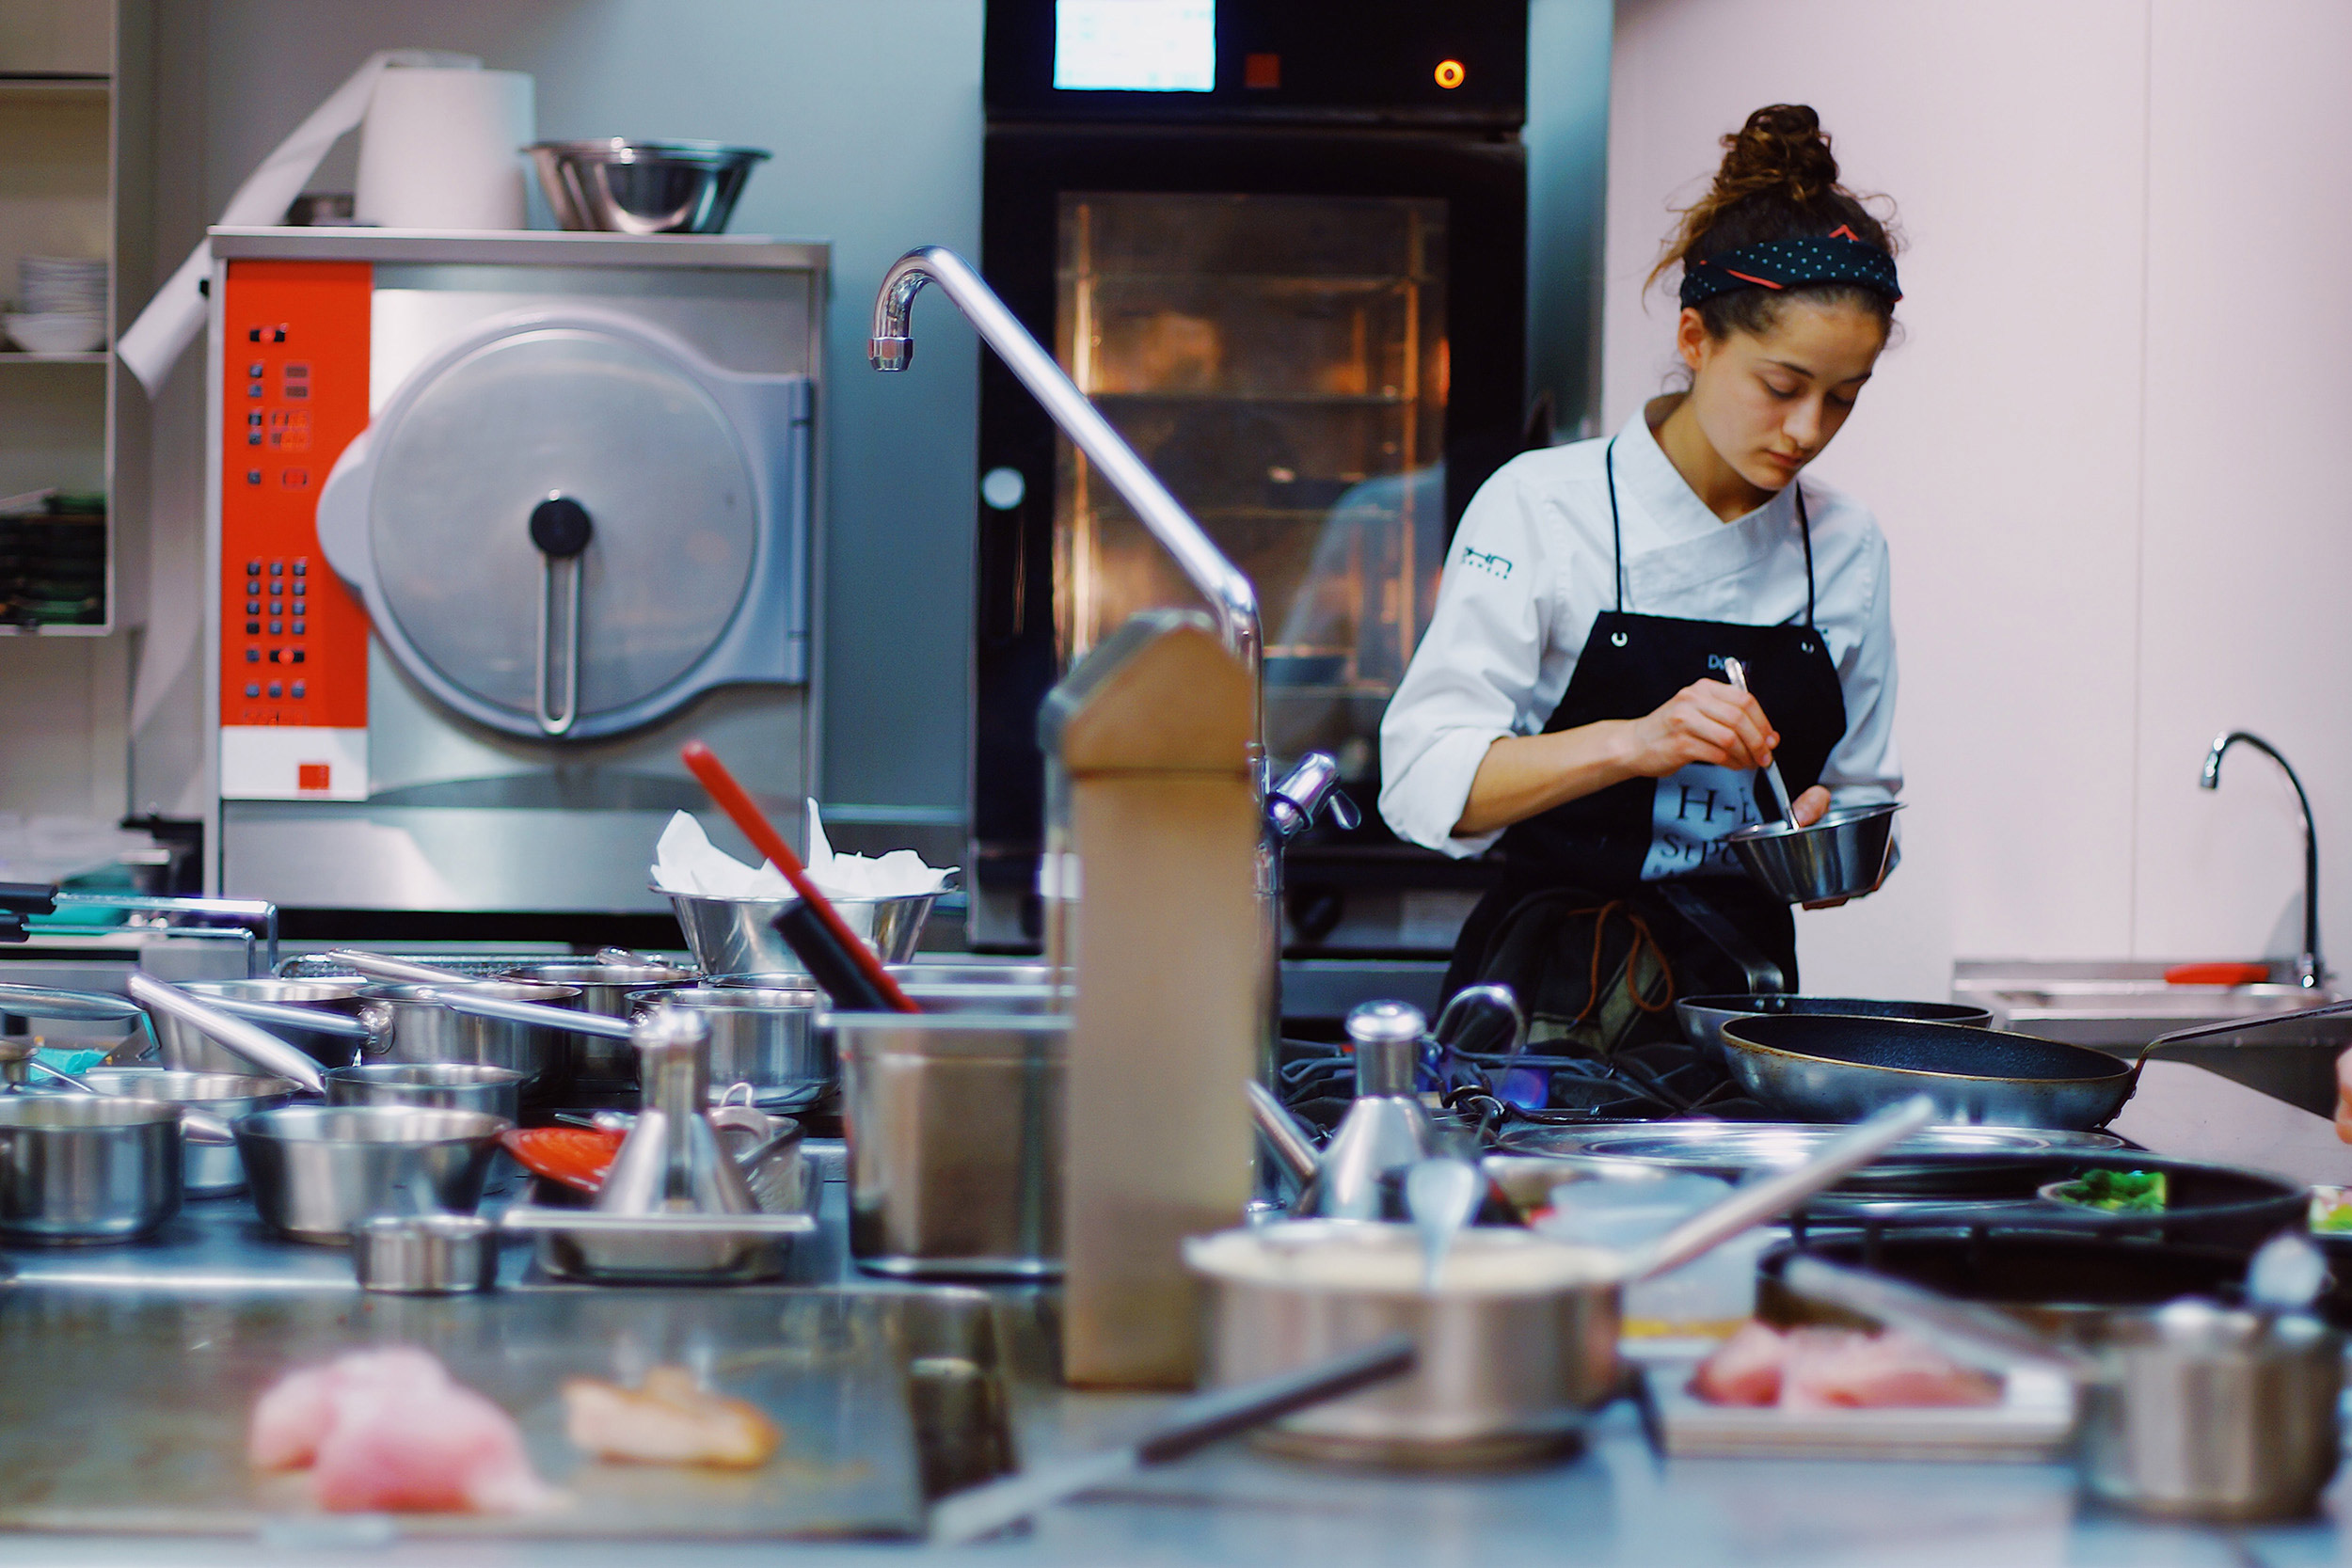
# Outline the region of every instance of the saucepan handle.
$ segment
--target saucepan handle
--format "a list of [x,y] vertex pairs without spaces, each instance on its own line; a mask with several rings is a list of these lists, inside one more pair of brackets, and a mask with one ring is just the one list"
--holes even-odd
[[431,1001],[459,1013],[625,1040],[632,1037],[629,1022],[602,1015],[520,1001],[474,994],[462,988],[437,989],[427,993]]
[[127,978],[126,989],[133,999],[152,1009],[172,1014],[269,1075],[285,1078],[314,1093],[324,1093],[325,1082],[318,1066],[309,1055],[256,1024],[216,1009],[180,989],[135,972]]

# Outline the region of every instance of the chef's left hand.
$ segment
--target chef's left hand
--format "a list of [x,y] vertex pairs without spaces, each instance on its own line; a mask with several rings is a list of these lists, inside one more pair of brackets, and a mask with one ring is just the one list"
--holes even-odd
[[2339,1057],[2336,1067],[2338,1096],[2334,1117],[2334,1123],[2339,1139],[2352,1144],[2352,1051],[2347,1051]]
[[[1817,784],[1804,791],[1791,800],[1791,813],[1794,822],[1801,827],[1809,827],[1820,819],[1831,806],[1831,794],[1828,787]],[[1808,910],[1821,910],[1838,908],[1849,900],[1843,897],[1805,903],[1803,907]]]

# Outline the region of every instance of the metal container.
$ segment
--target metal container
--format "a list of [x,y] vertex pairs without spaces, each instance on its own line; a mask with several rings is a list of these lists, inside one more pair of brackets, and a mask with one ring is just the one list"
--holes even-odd
[[1517,1228],[1477,1227],[1460,1233],[1447,1268],[1524,1275],[1518,1287],[1422,1289],[1421,1243],[1411,1227],[1351,1221],[1308,1221],[1196,1239],[1184,1244],[1187,1264],[1208,1281],[1206,1382],[1220,1386],[1312,1364],[1397,1332],[1412,1335],[1421,1352],[1414,1370],[1392,1382],[1285,1418],[1253,1435],[1256,1445],[1306,1458],[1421,1467],[1482,1467],[1529,1462],[1575,1446],[1590,1410],[1607,1402],[1618,1385],[1619,1262],[1612,1253],[1564,1245]]
[[494,1289],[499,1264],[499,1226],[473,1214],[380,1215],[353,1227],[350,1236],[355,1275],[361,1290],[391,1293],[435,1295],[482,1292]]
[[[248,1113],[280,1107],[293,1097],[294,1087],[283,1080],[249,1074],[200,1073],[156,1068],[100,1068],[79,1073],[80,1080],[103,1096],[199,1108],[229,1123]],[[183,1190],[189,1198],[225,1196],[243,1191],[246,1180],[235,1146],[183,1138]]]
[[843,1114],[850,1192],[850,1250],[860,1268],[904,1276],[1058,1277],[1062,1261],[1062,1180],[1065,1147],[1067,1017],[977,1013],[829,1014],[824,1021],[838,1043],[843,1073]]
[[[609,964],[573,959],[523,964],[503,971],[501,977],[523,982],[574,986],[580,990],[580,1009],[617,1019],[628,1019],[635,1009],[631,997],[640,991],[694,985],[700,976],[692,970],[656,964]],[[635,1057],[628,1042],[592,1035],[569,1036],[568,1079],[572,1089],[592,1093],[626,1092],[639,1086]]]
[[[802,964],[771,923],[797,898],[727,898],[665,892],[698,967],[707,975],[804,974]],[[850,930],[870,945],[887,966],[911,961],[938,894],[927,894],[897,898],[831,900]]]
[[294,1240],[332,1245],[348,1244],[352,1228],[363,1220],[386,1214],[470,1211],[478,1204],[501,1132],[513,1124],[480,1113],[396,1106],[292,1106],[244,1117],[234,1130],[260,1216],[273,1228]]
[[[347,1022],[358,1020],[363,1006],[358,994],[367,982],[358,978],[283,979],[255,978],[188,982],[180,988],[201,1000],[261,1003],[333,1014]],[[152,1019],[160,1048],[156,1060],[163,1066],[179,1070],[242,1075],[253,1072],[252,1065],[180,1019],[159,1010]],[[351,1063],[360,1055],[360,1043],[344,1034],[303,1031],[275,1021],[269,1029],[326,1068]]]
[[[365,1005],[378,1010],[385,1025],[386,1048],[374,1060],[403,1064],[462,1062],[505,1068],[526,1075],[521,1093],[526,1101],[550,1100],[565,1090],[564,1070],[574,1034],[544,1026],[455,1013],[435,999],[436,987],[415,984],[373,984],[358,992]],[[571,1007],[581,994],[576,986],[482,980],[469,984],[469,991],[500,999]]]
[[178,1213],[184,1192],[179,1108],[148,1101],[104,1097],[39,1095],[0,1097],[0,1237],[14,1243],[66,1243],[130,1241],[153,1230]]
[[536,143],[529,149],[554,217],[563,230],[647,234],[723,232],[753,167],[772,155],[765,150],[704,141],[650,141],[613,137],[578,141]]
[[1795,829],[1779,822],[1752,824],[1733,831],[1726,838],[1753,879],[1779,897],[1795,904],[1855,896],[1872,892],[1883,882],[1891,863],[1893,818],[1901,802],[1883,802],[1861,807],[1831,810],[1810,826]]
[[815,1103],[838,1083],[838,1069],[832,1053],[820,1043],[814,1024],[825,996],[804,983],[796,989],[688,988],[640,992],[633,998],[640,1008],[667,1004],[692,1011],[707,1023],[709,1034],[709,1079],[715,1089],[748,1083],[760,1104],[788,1108]]
[[475,1112],[517,1121],[523,1074],[514,1069],[471,1063],[450,1062],[422,1064],[375,1063],[335,1069],[326,1074],[329,1105],[400,1105]]
[[2339,1465],[2344,1339],[2313,1318],[2223,1309],[2186,1300],[2146,1314],[2118,1315],[2094,1338],[2106,1373],[2084,1383],[2079,1458],[2085,1488],[2103,1501],[2146,1514],[2229,1522],[2289,1518],[2311,1514]]

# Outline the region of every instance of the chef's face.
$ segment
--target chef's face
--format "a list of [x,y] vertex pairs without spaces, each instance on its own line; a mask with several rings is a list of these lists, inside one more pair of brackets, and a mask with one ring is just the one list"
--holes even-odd
[[1696,309],[1681,310],[1677,345],[1692,378],[1689,405],[1703,434],[1726,464],[1760,491],[1777,492],[1827,446],[1847,419],[1886,341],[1885,326],[1872,312],[1848,303],[1822,304],[1799,299],[1784,302],[1762,334],[1735,329],[1723,339],[1710,337]]

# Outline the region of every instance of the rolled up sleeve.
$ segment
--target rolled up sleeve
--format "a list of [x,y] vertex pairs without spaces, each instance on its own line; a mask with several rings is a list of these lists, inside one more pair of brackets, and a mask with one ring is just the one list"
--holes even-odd
[[1538,679],[1551,613],[1547,586],[1550,578],[1528,500],[1507,469],[1480,489],[1467,510],[1449,554],[1431,624],[1384,717],[1380,732],[1383,784],[1378,802],[1382,817],[1400,837],[1460,859],[1477,855],[1495,843],[1501,832],[1460,837],[1454,832],[1486,753],[1495,740],[1518,732]]

